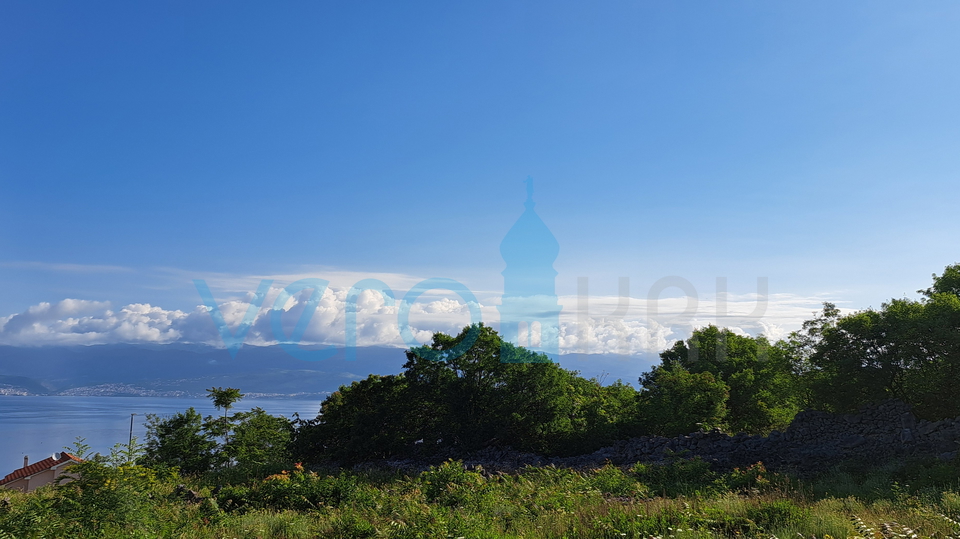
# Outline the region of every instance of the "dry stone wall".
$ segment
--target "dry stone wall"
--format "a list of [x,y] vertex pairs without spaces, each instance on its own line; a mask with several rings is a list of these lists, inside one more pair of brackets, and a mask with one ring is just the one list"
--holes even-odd
[[744,466],[761,461],[769,468],[803,473],[816,473],[844,460],[861,460],[871,462],[887,462],[893,459],[916,457],[938,457],[945,460],[956,458],[960,443],[960,418],[932,422],[916,419],[908,405],[896,400],[863,407],[857,414],[837,415],[816,411],[805,411],[798,414],[785,432],[774,431],[767,437],[743,434],[729,435],[719,431],[701,432],[675,437],[646,436],[623,441],[584,456],[551,459],[507,450],[487,449],[463,459],[466,465],[481,465],[487,469],[510,470],[527,465],[594,466],[609,462],[616,464],[664,461],[677,454],[689,457],[699,456],[722,468]]
[[960,418],[935,422],[918,421],[907,405],[893,400],[881,404],[864,407],[858,414],[838,415],[814,411],[801,411],[784,433],[775,431],[765,437],[741,434],[730,436],[720,432],[696,433],[675,438],[647,437],[625,441],[597,453],[608,454],[611,460],[627,461],[660,460],[672,452],[686,452],[728,466],[744,465],[760,461],[772,468],[789,468],[800,470],[821,469],[843,460],[854,459],[883,461],[912,456],[935,456],[945,459],[955,458],[960,444]]

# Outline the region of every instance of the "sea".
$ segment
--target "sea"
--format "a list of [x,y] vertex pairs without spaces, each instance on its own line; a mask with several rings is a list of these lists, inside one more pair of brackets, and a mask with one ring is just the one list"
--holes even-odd
[[[17,396],[1,395],[0,400],[0,478],[23,465],[23,456],[28,456],[31,463],[44,459],[71,446],[81,436],[94,452],[108,453],[115,444],[128,442],[131,430],[131,416],[133,420],[133,435],[141,442],[145,439],[147,413],[167,417],[192,407],[205,416],[219,414],[208,398],[114,397],[82,396]],[[251,398],[247,397],[235,404],[232,411],[247,410],[258,406],[268,413],[292,418],[298,412],[303,419],[312,419],[318,414],[321,399]]]

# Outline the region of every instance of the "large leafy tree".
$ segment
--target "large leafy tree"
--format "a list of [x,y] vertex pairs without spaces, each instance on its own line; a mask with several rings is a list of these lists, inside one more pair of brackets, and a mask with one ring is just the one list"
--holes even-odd
[[580,377],[574,377],[571,384],[570,394],[573,411],[571,415],[570,431],[561,444],[563,450],[558,452],[570,454],[580,454],[589,452],[609,444],[613,441],[643,434],[640,406],[637,390],[619,380],[605,387],[595,378],[587,379]]
[[[408,351],[404,375],[414,404],[412,421],[419,426],[423,443],[471,450],[489,445],[497,445],[549,454],[567,454],[591,450],[620,437],[636,433],[636,391],[620,382],[604,388],[597,380],[586,380],[552,362],[546,355],[507,343],[492,329],[481,324],[466,328],[456,337],[436,334],[428,350],[416,349]],[[457,356],[450,354],[472,331],[477,331],[476,342],[467,353]]]
[[[678,368],[693,374],[710,373],[715,380],[723,383],[727,390],[725,422],[728,429],[735,432],[763,433],[786,427],[801,407],[804,393],[799,376],[800,366],[794,353],[783,342],[772,346],[763,335],[756,338],[739,334],[712,325],[695,331],[687,341],[679,341],[671,348],[661,353],[662,368],[679,378],[683,376]],[[640,380],[646,389],[652,383],[658,383],[654,375],[667,375],[656,370]]]
[[[342,387],[324,401],[319,418],[302,428],[297,438],[311,441],[315,449],[340,460],[356,460],[417,453],[434,453],[445,448],[467,451],[489,446],[504,446],[551,454],[569,453],[595,448],[626,432],[637,421],[635,391],[622,383],[606,388],[563,369],[543,355],[504,342],[494,330],[482,324],[466,327],[456,336],[435,333],[430,345],[408,350],[403,374],[395,376],[376,376]],[[462,354],[462,342],[473,340],[472,346]]]
[[292,422],[281,416],[275,416],[268,414],[257,406],[250,411],[237,414],[238,420],[228,441],[222,448],[223,455],[240,466],[256,466],[287,461],[290,457],[289,446],[293,428]]
[[[521,446],[537,446],[539,435],[557,428],[556,422],[563,411],[563,391],[570,374],[551,362],[548,357],[506,343],[490,328],[481,324],[465,328],[457,337],[439,333],[434,336],[431,346],[408,351],[404,372],[412,399],[418,403],[412,410],[412,422],[417,425],[425,444],[474,448],[493,443]],[[476,333],[476,340],[470,349],[459,355],[450,353],[472,332]]]
[[946,294],[954,296],[960,296],[960,264],[955,264],[946,267],[942,275],[933,274],[933,283],[931,287],[927,289],[918,291],[928,298],[932,298],[936,295],[941,294]]
[[[294,423],[281,416],[272,416],[259,408],[220,417],[202,417],[193,407],[167,418],[150,415],[147,424],[147,442],[142,463],[153,466],[176,466],[184,474],[199,474],[218,466],[229,465],[258,466],[270,463],[281,463],[289,460],[294,429]],[[212,388],[211,393],[217,407],[228,411],[242,395],[236,388]],[[223,400],[217,401],[218,396]]]
[[868,309],[845,316],[834,315],[829,323],[819,327],[813,326],[807,343],[813,404],[832,411],[851,411],[863,404],[890,398],[900,399],[914,405],[919,415],[932,419],[960,416],[960,402],[955,397],[955,388],[960,385],[960,264],[946,267],[942,276],[935,276],[931,288],[920,291],[924,297],[918,300],[895,299],[883,304],[879,310]]
[[679,364],[672,364],[668,366],[657,366],[645,375],[641,400],[642,421],[646,431],[657,435],[672,436],[691,433],[697,430],[723,426],[727,413],[726,405],[729,393],[727,386],[710,372],[692,373]]
[[905,299],[884,305],[881,311],[867,310],[839,318],[834,325],[824,328],[809,360],[813,368],[810,374],[814,405],[835,412],[853,411],[861,404],[891,398],[906,399],[904,382],[911,355],[907,348],[907,334],[915,328],[920,305]]
[[296,434],[299,454],[308,458],[327,456],[342,460],[353,460],[361,458],[381,458],[401,453],[417,439],[408,411],[417,405],[408,401],[406,382],[403,375],[380,376],[371,374],[367,379],[352,382],[350,386],[343,386],[322,402],[320,415],[316,420],[302,423]]
[[143,463],[150,465],[176,466],[184,474],[197,474],[209,470],[214,463],[217,444],[204,428],[203,417],[191,406],[184,412],[180,412],[168,418],[162,418],[156,415],[148,415],[146,450]]
[[907,397],[915,406],[919,414],[930,419],[941,419],[960,415],[960,402],[957,398],[957,389],[960,385],[960,296],[953,292],[936,293],[923,302],[923,329],[917,333],[920,341],[919,346],[913,346],[915,353],[923,355],[921,361],[914,362],[915,367],[908,372],[905,383]]

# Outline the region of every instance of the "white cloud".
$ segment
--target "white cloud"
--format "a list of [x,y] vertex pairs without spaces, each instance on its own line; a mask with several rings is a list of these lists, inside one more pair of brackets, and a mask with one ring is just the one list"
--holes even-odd
[[561,353],[617,354],[624,355],[632,355],[657,352],[666,348],[674,332],[671,328],[660,325],[653,321],[628,320],[590,317],[576,321],[561,321],[560,342]]
[[[31,307],[23,312],[0,318],[0,344],[24,346],[125,343],[196,343],[222,346],[223,342],[207,308],[201,305],[189,312],[170,310],[147,304],[131,304],[114,311],[109,303],[66,299],[56,304],[42,303]],[[397,320],[398,305],[388,305],[379,293],[365,290],[357,297],[357,345],[362,346],[405,346],[400,336]],[[451,298],[424,294],[411,309],[410,320],[412,334],[421,342],[428,342],[435,330],[453,334],[470,322],[467,306]],[[346,300],[348,289],[327,288],[312,316],[302,339],[302,344],[333,344],[342,346],[346,340]],[[273,306],[281,287],[272,287],[256,314],[244,342],[253,345],[271,345],[277,342],[272,323]],[[246,314],[254,295],[248,294],[244,297],[219,301],[217,306],[229,330],[234,334]],[[290,336],[303,313],[311,291],[307,290],[290,298],[280,309],[280,324],[286,336]]]
[[111,311],[109,302],[101,302],[71,299],[66,299],[54,304],[44,302],[29,308],[23,312],[6,317],[0,327],[0,343],[15,345],[47,345],[96,344],[114,342],[144,342],[159,343],[174,342],[182,336],[175,326],[186,315],[179,311],[170,311],[144,304],[136,304],[125,306],[118,312]]
[[[586,310],[581,312],[582,298],[561,295],[560,353],[583,353],[632,355],[657,353],[677,339],[686,338],[695,328],[714,323],[746,335],[764,334],[773,339],[782,338],[819,310],[823,298],[777,294],[769,296],[761,318],[754,317],[757,294],[727,297],[726,314],[718,313],[715,297],[701,299],[695,312],[686,312],[687,298],[664,298],[657,303],[656,317],[647,317],[653,311],[645,300],[631,299],[625,311],[617,308],[621,301],[617,296],[590,296]],[[224,346],[207,308],[201,305],[189,311],[171,310],[147,304],[130,304],[114,310],[108,302],[66,299],[57,303],[41,303],[19,313],[0,318],[0,344],[31,346],[46,345],[129,343],[195,343]],[[436,330],[453,335],[470,322],[470,308],[455,294],[438,290],[422,294],[410,311],[411,332],[419,342],[428,342]],[[356,333],[358,346],[406,346],[401,339],[397,320],[399,301],[389,304],[379,292],[366,290],[357,297]],[[300,342],[343,346],[346,341],[346,319],[348,286],[326,288]],[[272,322],[274,302],[283,287],[276,285],[269,290],[243,342],[252,345],[268,345],[277,343]],[[218,308],[232,334],[244,318],[254,294],[248,291],[235,297],[218,298]],[[306,290],[290,298],[278,311],[285,336],[291,335],[313,291]],[[484,322],[497,327],[499,294],[480,292],[478,305]],[[251,279],[247,290],[255,289],[258,283]],[[417,280],[410,278],[403,281],[412,286]]]

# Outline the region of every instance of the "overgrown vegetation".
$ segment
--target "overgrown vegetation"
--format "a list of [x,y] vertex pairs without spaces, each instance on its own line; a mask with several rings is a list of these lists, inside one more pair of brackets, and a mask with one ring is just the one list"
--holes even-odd
[[[672,436],[715,427],[733,433],[763,434],[784,429],[803,407],[845,413],[869,403],[896,397],[914,406],[921,417],[933,420],[960,415],[960,400],[952,397],[960,379],[960,266],[949,266],[919,300],[894,299],[880,308],[841,316],[835,305],[825,304],[823,312],[785,340],[771,344],[764,336],[750,337],[710,325],[661,353],[662,362],[639,379],[639,390],[620,381],[607,386],[559,367],[545,356],[504,342],[494,330],[481,324],[468,327],[455,337],[436,333],[431,345],[409,350],[401,375],[372,376],[343,387],[324,401],[317,419],[292,423],[257,410],[228,414],[230,407],[243,396],[234,388],[211,388],[211,395],[224,417],[202,419],[193,409],[150,425],[148,460],[194,474],[228,464],[261,465],[287,457],[310,462],[354,463],[385,458],[412,458],[443,454],[460,454],[492,446],[559,456],[587,453],[621,439],[647,434]],[[469,336],[476,341],[465,354],[453,354]]]
[[246,412],[228,413],[235,403],[242,399],[243,395],[235,388],[216,388],[207,390],[216,408],[225,410],[222,417],[209,416],[204,419],[193,407],[167,418],[149,415],[147,422],[147,437],[145,453],[140,463],[148,466],[164,468],[176,468],[184,474],[197,474],[213,469],[231,466],[256,467],[289,460],[294,423],[286,418],[270,415],[258,407]]
[[[960,466],[957,462],[849,463],[804,484],[767,471],[761,464],[721,474],[699,459],[584,470],[529,468],[515,474],[489,473],[450,461],[419,474],[334,471],[334,466],[394,457],[413,458],[465,453],[487,447],[506,447],[548,455],[580,454],[640,434],[676,435],[713,427],[732,432],[764,433],[784,428],[801,408],[848,412],[864,404],[895,397],[913,405],[921,417],[935,419],[960,415],[960,281],[960,265],[948,267],[919,300],[896,299],[881,307],[844,316],[832,304],[788,339],[774,343],[709,325],[660,354],[663,363],[641,377],[639,390],[619,381],[607,386],[563,369],[542,355],[503,342],[494,330],[482,325],[467,327],[457,336],[436,334],[430,346],[409,350],[403,374],[372,376],[342,388],[323,402],[320,416],[308,421],[271,416],[260,409],[229,413],[243,395],[235,388],[210,388],[210,395],[223,417],[202,417],[192,408],[168,418],[150,417],[146,447],[119,446],[107,457],[92,457],[70,469],[80,479],[27,494],[5,493],[0,501],[0,537],[501,537],[796,536],[835,537],[960,536]],[[477,339],[466,355],[452,354],[470,333]]]
[[935,477],[928,477],[921,488],[898,482],[929,463],[893,466],[867,472],[837,469],[820,480],[802,483],[765,470],[761,464],[720,474],[701,461],[679,459],[664,465],[605,466],[585,471],[551,467],[525,468],[516,473],[490,473],[480,468],[469,469],[451,460],[422,472],[309,470],[298,463],[270,476],[249,477],[220,488],[215,485],[224,476],[214,473],[185,478],[115,459],[93,459],[74,466],[81,479],[27,494],[6,491],[0,507],[0,537],[35,538],[167,537],[172,538],[444,537],[515,538],[726,537],[894,537],[908,529],[920,537],[960,536],[960,495],[957,482],[960,463],[941,464]]

